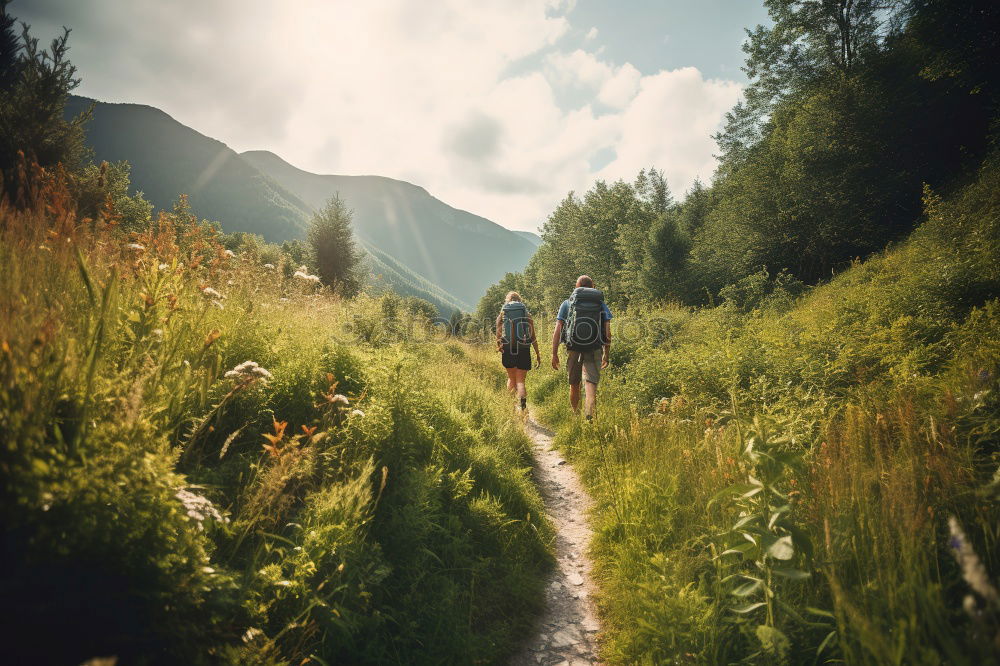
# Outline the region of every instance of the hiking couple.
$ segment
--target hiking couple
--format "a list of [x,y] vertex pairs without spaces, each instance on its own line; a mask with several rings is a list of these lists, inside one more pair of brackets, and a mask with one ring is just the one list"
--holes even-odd
[[[593,280],[584,274],[578,278],[572,294],[560,306],[552,339],[552,367],[557,370],[560,366],[559,345],[564,342],[567,348],[566,366],[570,390],[570,403],[575,413],[579,413],[580,391],[581,380],[585,380],[585,399],[584,414],[588,421],[593,418],[596,408],[596,394],[601,370],[608,366],[611,340],[610,327],[611,313],[604,301],[603,292],[595,288]],[[526,376],[531,367],[530,346],[534,348],[537,368],[541,362],[534,321],[518,293],[512,290],[506,296],[502,310],[496,321],[496,348],[502,353],[502,363],[508,374],[508,389],[518,395],[521,411],[526,409]]]

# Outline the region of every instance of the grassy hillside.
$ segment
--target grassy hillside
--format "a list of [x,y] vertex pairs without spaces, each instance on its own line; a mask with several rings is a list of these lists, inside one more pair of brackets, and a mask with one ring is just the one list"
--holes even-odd
[[73,96],[67,103],[66,116],[74,116],[94,104],[93,117],[86,126],[87,144],[93,148],[97,160],[112,162],[127,160],[131,166],[131,181],[156,208],[169,210],[180,194],[188,194],[193,211],[202,218],[221,222],[226,232],[248,232],[261,235],[271,243],[304,236],[309,210],[308,205],[246,163],[226,145],[181,124],[159,109],[135,104],[111,104]]
[[598,422],[586,425],[568,411],[563,374],[552,372],[534,389],[546,420],[559,427],[558,444],[582,469],[597,500],[595,540],[592,545],[602,589],[599,603],[609,631],[603,653],[609,663],[996,663],[1000,653],[998,525],[1000,521],[1000,167],[993,161],[969,184],[943,200],[928,190],[924,197],[926,219],[907,241],[808,291],[783,277],[758,274],[723,291],[727,301],[715,308],[641,307],[617,316],[611,368],[602,382]]
[[72,214],[72,201],[56,179],[37,180],[38,210],[17,212],[0,206],[0,433],[0,516],[5,536],[0,562],[6,659],[17,663],[78,663],[96,656],[116,656],[120,663],[177,664],[502,663],[542,602],[542,575],[550,562],[550,531],[529,475],[530,443],[512,419],[494,355],[425,332],[402,344],[395,296],[344,302],[222,247],[215,231],[171,214],[127,238],[103,220],[81,222]]
[[405,182],[376,176],[353,176],[319,175],[300,170],[268,151],[249,151],[240,156],[315,209],[336,192],[354,209],[355,232],[359,238],[392,256],[421,276],[451,293],[466,303],[475,303],[489,285],[509,271],[524,268],[536,247],[527,239],[484,218],[456,209],[433,197],[422,188]]

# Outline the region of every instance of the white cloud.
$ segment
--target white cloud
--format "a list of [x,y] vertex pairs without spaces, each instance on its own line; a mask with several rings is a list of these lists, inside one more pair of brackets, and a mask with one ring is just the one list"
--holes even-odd
[[[59,15],[57,21],[73,27],[71,56],[85,82],[79,92],[109,101],[133,101],[161,107],[180,121],[239,150],[269,149],[301,168],[324,173],[377,174],[413,181],[447,202],[515,228],[535,228],[569,190],[586,191],[597,177],[632,179],[640,167],[663,167],[675,193],[689,187],[695,176],[710,177],[714,167],[712,133],[740,92],[734,82],[705,80],[695,68],[643,73],[632,65],[605,61],[596,26],[587,33],[588,50],[560,48],[569,30],[574,0],[487,0],[471,6],[462,0],[421,3],[403,0],[357,3],[304,0],[294,3],[180,0],[166,5],[159,0],[96,0],[52,8],[59,0],[36,0],[39,14]],[[597,173],[589,166],[597,153],[617,155]],[[36,22],[36,35],[47,39],[56,28]],[[512,64],[537,62],[511,77]],[[567,105],[564,91],[573,90],[575,102]]]
[[598,99],[606,105],[620,109],[626,107],[638,92],[642,74],[628,62],[617,69],[614,74],[603,83],[598,93]]

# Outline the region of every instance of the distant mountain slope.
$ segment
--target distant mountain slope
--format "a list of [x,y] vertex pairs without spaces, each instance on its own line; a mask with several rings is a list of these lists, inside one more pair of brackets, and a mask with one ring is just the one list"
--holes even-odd
[[68,101],[66,114],[74,115],[94,104],[94,114],[86,129],[88,144],[94,149],[97,159],[111,161],[127,160],[132,166],[132,182],[158,208],[169,209],[180,194],[188,194],[192,210],[201,217],[221,222],[226,232],[242,231],[257,233],[272,243],[303,236],[310,207],[249,164],[227,146],[180,123],[159,109],[138,104],[110,104],[74,96]]
[[508,272],[522,270],[537,247],[528,239],[482,217],[454,208],[435,198],[422,188],[406,182],[377,176],[316,175],[297,168],[266,150],[241,153],[244,159],[308,205],[316,209],[337,192],[354,212],[354,229],[359,238],[397,259],[416,273],[445,289],[467,303],[475,303],[490,285]]
[[541,237],[537,234],[531,231],[513,230],[513,233],[517,234],[526,239],[530,242],[536,247],[540,246],[542,242]]
[[372,272],[370,285],[377,289],[382,288],[390,289],[401,295],[419,297],[435,305],[442,316],[447,317],[455,310],[469,311],[473,308],[467,303],[461,301],[451,294],[411,271],[393,258],[375,247],[362,242],[361,244],[367,253],[366,259]]

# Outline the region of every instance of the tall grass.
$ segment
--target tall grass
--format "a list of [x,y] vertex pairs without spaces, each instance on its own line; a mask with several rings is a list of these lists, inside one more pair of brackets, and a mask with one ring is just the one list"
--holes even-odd
[[539,608],[551,534],[529,474],[530,443],[511,418],[499,367],[481,350],[456,342],[396,342],[360,332],[382,330],[390,296],[341,301],[279,266],[269,270],[255,258],[227,253],[214,233],[181,208],[128,238],[115,229],[113,216],[79,221],[60,176],[38,172],[31,182],[35,204],[24,211],[0,206],[0,471],[4,541],[1,579],[8,658],[23,663],[82,661],[95,656],[116,656],[124,663],[501,663]]
[[772,283],[750,310],[735,303],[698,311],[669,307],[628,313],[657,323],[654,336],[615,343],[612,369],[601,384],[598,421],[584,424],[567,410],[563,376],[551,373],[533,388],[544,419],[559,428],[557,442],[580,466],[596,498],[594,554],[601,593],[599,603],[607,628],[603,654],[609,663],[991,663],[1000,659],[1000,627],[994,580],[1000,575],[997,492],[1000,348],[1000,246],[1000,170],[988,163],[977,180],[945,201],[928,192],[926,221],[905,243],[798,297]]

